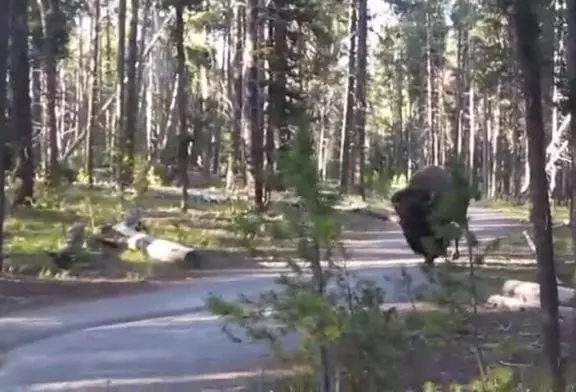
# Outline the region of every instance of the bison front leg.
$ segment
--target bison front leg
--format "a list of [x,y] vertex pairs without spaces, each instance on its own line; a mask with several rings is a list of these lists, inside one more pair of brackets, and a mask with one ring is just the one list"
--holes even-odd
[[459,238],[456,238],[454,241],[454,249],[451,256],[452,260],[457,260],[460,258],[459,245]]
[[459,246],[459,242],[461,238],[462,232],[460,228],[461,227],[458,227],[454,237],[454,248],[451,256],[452,260],[458,260],[460,257]]
[[435,257],[433,256],[426,256],[425,259],[425,264],[428,266],[432,266],[434,265]]

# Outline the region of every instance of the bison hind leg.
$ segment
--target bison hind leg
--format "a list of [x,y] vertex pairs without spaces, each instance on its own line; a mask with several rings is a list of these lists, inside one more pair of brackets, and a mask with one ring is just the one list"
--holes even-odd
[[425,264],[428,266],[434,266],[435,259],[436,257],[432,255],[429,255],[425,256]]
[[460,253],[457,246],[455,246],[451,254],[451,258],[452,260],[456,260],[460,259]]

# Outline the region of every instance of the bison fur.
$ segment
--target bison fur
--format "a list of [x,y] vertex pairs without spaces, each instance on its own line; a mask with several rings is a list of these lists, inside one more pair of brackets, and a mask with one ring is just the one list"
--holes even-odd
[[464,227],[467,223],[467,211],[469,204],[469,198],[467,194],[459,195],[455,186],[451,173],[447,170],[438,166],[429,166],[416,172],[409,182],[407,187],[395,193],[392,197],[392,202],[397,213],[406,240],[411,249],[416,253],[424,256],[427,264],[433,264],[436,257],[445,256],[451,239],[454,239],[454,251],[451,258],[456,259],[460,258],[459,247],[461,231],[452,232],[455,222],[458,227]]

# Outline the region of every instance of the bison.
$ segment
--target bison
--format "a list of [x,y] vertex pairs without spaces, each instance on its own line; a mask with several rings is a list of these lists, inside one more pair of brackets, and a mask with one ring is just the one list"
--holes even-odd
[[416,172],[410,180],[407,187],[395,193],[391,200],[398,215],[401,227],[406,240],[411,249],[416,253],[424,256],[426,264],[432,265],[436,257],[445,256],[451,239],[454,239],[454,251],[452,255],[452,259],[458,259],[460,255],[459,251],[460,229],[455,233],[448,233],[444,231],[454,229],[454,223],[463,228],[467,223],[467,212],[470,199],[467,189],[460,189],[460,184],[456,182],[453,173],[439,166],[429,166]]

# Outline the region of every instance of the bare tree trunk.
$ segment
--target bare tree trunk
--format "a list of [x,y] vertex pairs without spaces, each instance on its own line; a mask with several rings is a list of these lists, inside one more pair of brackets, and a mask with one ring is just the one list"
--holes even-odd
[[4,255],[3,249],[4,239],[5,203],[5,165],[7,148],[4,148],[6,142],[6,136],[8,133],[6,118],[7,96],[6,73],[7,69],[8,49],[9,23],[9,17],[11,13],[10,8],[10,0],[0,0],[0,6],[3,12],[0,12],[0,146],[3,146],[0,149],[0,270],[2,270]]
[[259,61],[258,46],[258,17],[259,11],[258,0],[248,0],[246,6],[246,41],[244,56],[244,70],[243,74],[245,98],[243,108],[243,134],[246,147],[247,168],[247,172],[249,176],[248,185],[251,189],[251,198],[255,208],[259,210],[263,209],[263,144],[262,126],[259,120],[259,106],[258,65]]
[[100,30],[99,26],[100,22],[100,0],[94,0],[93,9],[94,14],[92,19],[93,27],[93,33],[91,79],[91,88],[89,100],[89,110],[87,127],[86,146],[86,155],[85,168],[88,179],[88,184],[91,188],[93,184],[94,150],[94,136],[97,120],[97,112],[96,107],[99,88],[100,42]]
[[365,137],[366,115],[366,89],[367,67],[367,0],[358,0],[358,69],[356,85],[356,106],[357,104],[356,121],[357,146],[359,153],[358,190],[363,200],[366,200],[365,187]]
[[139,4],[139,0],[131,0],[131,7],[130,27],[128,41],[128,57],[126,69],[127,80],[126,85],[125,120],[123,132],[123,140],[125,148],[122,155],[124,161],[122,167],[123,171],[122,182],[123,186],[127,186],[131,184],[133,180],[135,152],[135,143],[138,113],[138,88],[136,84],[136,65],[138,54],[137,40],[138,24]]
[[55,186],[58,182],[59,177],[58,168],[58,159],[59,153],[57,136],[58,132],[57,128],[56,107],[57,81],[57,44],[56,40],[58,17],[58,0],[39,0],[38,3],[40,10],[43,32],[45,39],[43,48],[44,52],[45,91],[46,103],[46,107],[44,113],[44,122],[45,128],[48,132],[48,148],[49,158],[47,167],[49,184]]
[[567,3],[567,32],[568,36],[567,55],[567,65],[569,89],[570,116],[570,147],[572,160],[571,167],[571,221],[572,246],[575,260],[576,260],[576,0],[569,0]]
[[534,12],[534,4],[528,1],[518,1],[512,11],[512,15],[516,32],[518,53],[524,76],[524,91],[526,99],[526,130],[529,146],[528,152],[530,167],[530,192],[532,204],[531,218],[534,229],[542,314],[542,324],[544,340],[544,352],[547,358],[552,384],[552,391],[557,392],[565,392],[565,384],[561,354],[558,314],[558,298],[557,281],[554,262],[554,252],[551,225],[551,217],[545,168],[546,159],[545,150],[545,131],[543,121],[541,74],[541,57],[539,47],[539,31],[538,22]]
[[354,92],[356,65],[356,51],[357,17],[355,0],[350,0],[349,23],[349,29],[348,70],[344,109],[345,117],[342,126],[340,156],[340,182],[341,192],[348,193],[350,185],[349,171],[350,165],[350,147],[351,133],[354,128]]
[[123,172],[124,158],[126,146],[124,138],[125,122],[125,101],[126,87],[124,83],[125,74],[126,28],[126,18],[127,0],[119,0],[118,7],[117,57],[116,62],[117,85],[116,108],[116,138],[115,149],[118,149],[112,153],[117,159],[115,160],[118,183],[122,186],[123,182],[121,177]]
[[188,208],[188,138],[189,140],[187,125],[187,90],[186,59],[184,49],[184,34],[183,5],[181,1],[176,4],[176,31],[175,35],[177,52],[177,71],[180,83],[178,83],[178,109],[180,126],[179,129],[178,154],[178,160],[182,193],[181,194],[181,208],[184,213]]
[[238,181],[237,176],[245,171],[240,169],[243,163],[243,155],[244,149],[241,145],[243,101],[243,81],[242,77],[244,42],[245,30],[244,32],[245,12],[244,5],[237,3],[234,14],[235,35],[234,33],[235,50],[231,70],[229,71],[232,84],[231,89],[231,98],[233,110],[231,133],[231,149],[228,158],[227,189],[231,189],[234,183]]
[[34,161],[32,139],[32,121],[30,89],[30,65],[28,51],[28,35],[29,31],[27,15],[28,9],[28,0],[12,1],[11,17],[11,58],[10,79],[13,96],[12,105],[12,120],[17,139],[18,157],[18,164],[14,174],[22,181],[13,201],[13,205],[30,205],[34,191]]
[[471,184],[475,182],[476,166],[475,168],[476,130],[477,126],[476,121],[476,102],[475,98],[476,93],[475,82],[473,76],[473,52],[471,35],[469,33],[468,48],[468,76],[469,88],[468,95],[469,101],[468,106],[469,130],[468,163],[471,179],[470,177]]

